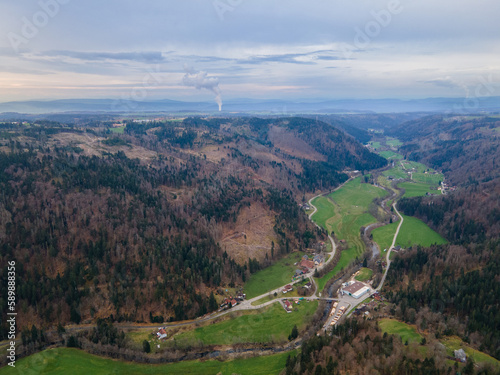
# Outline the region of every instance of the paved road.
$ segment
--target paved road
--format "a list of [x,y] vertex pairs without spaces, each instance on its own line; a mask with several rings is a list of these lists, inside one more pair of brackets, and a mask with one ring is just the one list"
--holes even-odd
[[[392,206],[399,217],[400,221],[396,231],[394,235],[392,243],[387,253],[386,257],[386,261],[387,265],[381,281],[376,289],[371,289],[369,293],[359,299],[354,298],[346,295],[339,297],[339,303],[334,314],[328,318],[323,327],[323,331],[326,331],[334,317],[336,313],[342,306],[346,306],[346,310],[342,316],[343,317],[348,316],[363,300],[377,292],[381,290],[385,281],[388,272],[391,264],[390,255],[391,250],[394,248],[400,229],[404,220],[399,212],[396,207],[396,201],[392,205]],[[382,208],[385,208],[385,203],[388,198],[381,202]],[[392,193],[391,198],[396,194]]]
[[[249,310],[255,310],[286,299],[294,299],[298,297],[282,297],[271,300],[256,306],[252,306],[252,302],[256,301],[271,294],[282,292],[284,285],[273,290],[251,299],[245,300],[238,305],[230,309],[220,312],[216,312],[199,318],[194,320],[172,323],[147,324],[143,325],[115,324],[120,328],[125,329],[156,328],[160,326],[173,327],[177,327],[189,325],[212,320],[234,311]],[[317,285],[313,277],[313,270],[303,276],[310,279],[315,286],[315,293],[311,296],[303,298],[306,300],[316,300],[339,301],[337,309],[344,305],[348,308],[342,316],[347,316],[360,302],[360,300],[347,296],[343,296],[339,299],[331,298],[321,298],[316,296],[317,290]],[[393,207],[401,219],[394,237],[393,242],[387,256],[387,267],[377,291],[380,290],[386,277],[390,264],[390,258],[389,260],[390,250],[393,248],[403,220],[396,207],[394,202]],[[332,251],[329,257],[321,267],[318,267],[320,270],[325,267],[333,260],[337,248],[335,242],[328,233],[328,237],[332,245]],[[76,332],[93,328],[96,325],[92,324],[90,325],[83,325],[66,327],[66,332]],[[309,205],[313,207],[314,211],[308,215],[310,220],[317,211],[317,208],[312,204],[312,200],[324,194],[319,194],[309,200]],[[302,280],[300,279],[287,283],[294,284]],[[334,191],[340,188],[351,179],[349,179],[343,184],[336,188]],[[325,326],[326,328],[332,318],[329,318]],[[0,345],[1,348],[7,342],[2,342]],[[16,343],[21,342],[17,338]],[[369,295],[373,294],[373,290]],[[317,224],[313,222],[317,227]]]

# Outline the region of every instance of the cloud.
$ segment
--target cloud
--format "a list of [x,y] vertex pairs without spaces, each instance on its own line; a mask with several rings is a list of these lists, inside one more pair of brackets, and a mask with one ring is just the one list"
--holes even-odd
[[433,85],[439,87],[440,87],[457,90],[455,89],[463,89],[465,92],[465,96],[469,98],[470,91],[468,86],[463,82],[459,82],[455,80],[449,76],[446,77],[433,79],[432,80],[428,80],[420,81],[420,82]]
[[[273,92],[273,97],[387,97],[463,96],[466,85],[473,88],[477,78],[486,74],[500,75],[500,37],[498,25],[500,0],[481,0],[481,6],[467,0],[417,1],[400,1],[404,10],[391,18],[376,36],[370,38],[369,46],[356,47],[357,29],[364,31],[388,8],[389,0],[333,1],[315,1],[283,0],[223,1],[236,4],[221,22],[211,1],[197,0],[188,1],[154,0],[143,3],[126,0],[87,0],[83,2],[72,1],[30,40],[21,53],[15,53],[6,37],[10,31],[22,35],[23,17],[30,19],[39,9],[37,2],[9,1],[0,2],[0,100],[11,99],[15,86],[18,99],[37,98],[32,86],[47,87],[43,95],[59,97],[121,96],[116,85],[133,86],[158,65],[169,83],[150,92],[156,98],[202,97],[206,90],[212,91],[216,97],[220,97],[220,84],[193,90],[185,86],[196,87],[196,82],[224,77],[224,100],[238,96],[265,97],[271,88],[284,87]],[[51,87],[74,87],[76,82],[103,86],[92,90],[69,92]],[[209,73],[205,77],[179,71],[183,64],[200,67]],[[346,59],[341,46],[353,46],[353,59]],[[303,86],[307,82],[308,90],[292,90],[285,87]]]
[[335,51],[325,50],[319,50],[305,53],[288,53],[265,55],[255,55],[245,58],[236,60],[238,64],[248,64],[277,63],[283,63],[303,65],[312,65],[316,64],[318,60],[328,61],[345,60],[345,58],[337,56]]
[[61,51],[53,50],[37,54],[42,56],[57,57],[68,57],[88,61],[118,60],[121,61],[131,61],[149,63],[165,62],[165,58],[162,52],[152,51],[154,52],[90,52],[68,51]]
[[206,89],[212,92],[216,95],[215,100],[219,107],[220,112],[222,108],[222,103],[221,94],[219,86],[219,81],[217,77],[208,77],[207,72],[201,71],[197,71],[192,67],[185,64],[184,69],[186,73],[183,78],[183,85],[188,86],[194,87],[197,89]]

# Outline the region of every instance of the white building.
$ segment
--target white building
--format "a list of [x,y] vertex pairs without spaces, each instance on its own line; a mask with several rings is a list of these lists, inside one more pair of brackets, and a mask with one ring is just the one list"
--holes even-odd
[[346,294],[357,299],[364,295],[369,293],[371,288],[362,283],[357,281],[343,288],[341,291],[344,296]]

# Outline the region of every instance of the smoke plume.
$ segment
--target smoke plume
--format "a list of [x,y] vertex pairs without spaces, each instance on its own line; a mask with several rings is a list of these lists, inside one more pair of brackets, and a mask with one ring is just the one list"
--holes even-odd
[[207,72],[201,71],[197,71],[191,67],[184,65],[184,69],[186,73],[183,78],[183,85],[188,86],[194,87],[197,89],[206,89],[212,92],[216,95],[215,100],[219,107],[220,112],[222,108],[222,103],[221,94],[219,86],[219,81],[217,77],[207,77]]

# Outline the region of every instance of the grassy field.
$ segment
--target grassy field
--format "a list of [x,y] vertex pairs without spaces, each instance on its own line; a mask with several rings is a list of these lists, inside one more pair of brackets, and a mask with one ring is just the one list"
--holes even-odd
[[403,143],[397,139],[395,138],[386,138],[386,145],[387,145],[395,147],[403,145]]
[[397,165],[393,168],[383,172],[382,174],[387,177],[391,177],[395,179],[404,179],[409,178],[409,177],[408,173],[404,171],[401,167],[402,166],[396,166],[399,164],[395,164]]
[[404,220],[397,239],[396,244],[403,247],[407,247],[414,244],[428,247],[433,244],[444,244],[448,242],[445,239],[426,225],[425,223],[418,219],[410,216],[403,215]]
[[396,230],[399,223],[391,223],[393,224],[386,225],[382,227],[376,228],[371,232],[373,236],[373,240],[378,244],[381,252],[381,257],[385,257],[384,253],[384,249],[388,250],[391,244]]
[[[404,221],[400,230],[395,246],[401,246],[406,248],[412,245],[419,245],[428,247],[433,244],[444,244],[448,242],[441,236],[430,228],[422,221],[414,217],[402,215],[404,219]],[[399,223],[399,221],[382,227],[377,228],[372,231],[373,237],[381,249],[382,253],[384,249],[388,249],[392,243],[392,239]]]
[[356,252],[354,248],[349,248],[351,249],[344,250],[342,253],[338,263],[333,269],[333,270],[323,276],[323,277],[316,279],[316,282],[318,286],[318,292],[322,292],[327,282],[350,263],[353,258],[354,260],[356,256]]
[[444,176],[442,174],[418,173],[413,173],[413,181],[426,184],[435,186],[439,186],[441,181],[443,181]]
[[447,354],[453,356],[453,351],[462,348],[466,353],[469,358],[472,357],[475,363],[486,363],[490,364],[495,367],[497,371],[500,371],[500,361],[492,357],[487,354],[474,349],[469,347],[458,337],[454,336],[455,337],[449,337],[440,341],[447,347]]
[[368,268],[361,268],[359,272],[356,276],[355,279],[359,281],[366,281],[370,280],[373,274],[373,270],[372,270]]
[[175,344],[181,347],[200,344],[211,345],[229,345],[239,343],[258,343],[281,342],[287,341],[288,336],[295,324],[300,329],[306,325],[318,307],[318,301],[309,302],[303,301],[299,305],[293,304],[295,310],[291,313],[287,313],[283,308],[280,303],[275,303],[263,309],[255,310],[235,318],[218,323],[211,324],[174,336]]
[[431,188],[431,185],[423,183],[409,182],[403,182],[398,184],[398,187],[405,189],[405,193],[402,197],[408,197],[424,196],[428,193],[439,195],[441,194],[441,191],[437,190]]
[[325,284],[343,268],[358,256],[361,256],[364,252],[365,247],[360,237],[360,228],[376,222],[375,218],[367,212],[369,206],[374,198],[385,196],[386,192],[382,189],[369,184],[362,184],[360,178],[356,178],[346,184],[338,190],[332,193],[326,198],[321,196],[312,202],[318,209],[318,211],[312,218],[317,224],[324,228],[330,233],[333,231],[338,239],[346,240],[348,248],[342,252],[341,257],[339,262],[333,270],[321,278],[317,279],[318,287],[320,293],[323,289]]
[[119,126],[121,127],[116,127],[110,128],[110,131],[113,133],[120,134],[124,134],[125,126]]
[[420,343],[422,336],[418,333],[414,327],[402,322],[392,319],[384,318],[386,319],[381,319],[378,323],[381,330],[389,334],[393,334],[397,335],[401,337],[403,343],[408,342],[408,343],[415,342]]
[[361,211],[369,205],[375,197],[385,197],[386,192],[383,190],[372,185],[361,183],[360,177],[348,182],[341,188],[330,194],[329,197],[342,207],[348,210],[358,211],[360,210],[355,210],[355,206],[362,206]]
[[16,361],[16,368],[5,367],[0,369],[0,375],[20,374],[18,375],[41,375],[45,374],[56,375],[89,375],[87,374],[98,375],[118,374],[122,375],[175,374],[210,375],[221,374],[225,375],[238,374],[258,375],[277,374],[285,367],[287,356],[295,354],[295,351],[274,355],[222,362],[215,360],[203,361],[186,361],[172,364],[156,365],[139,364],[114,360],[100,357],[89,354],[80,350],[67,348],[57,348],[47,350]]
[[290,282],[297,267],[293,264],[301,260],[303,253],[296,252],[291,254],[280,260],[271,266],[252,274],[246,283],[244,289],[248,299],[255,297],[285,285]]
[[411,170],[414,172],[423,174],[425,172],[433,173],[436,171],[435,170],[429,167],[424,164],[418,162],[407,160],[403,160],[402,163],[407,170]]
[[396,160],[404,158],[403,157],[403,156],[393,151],[388,150],[386,151],[382,151],[378,154],[387,159],[392,159]]
[[156,335],[151,335],[152,329],[140,329],[142,330],[132,332],[128,332],[126,335],[132,340],[136,349],[142,350],[142,344],[144,340],[148,340],[150,343],[151,353],[155,353],[161,349],[156,348],[158,344],[165,348],[165,344],[156,337]]
[[331,230],[332,229],[328,229],[326,223],[329,219],[335,215],[335,206],[331,200],[325,197],[321,196],[312,201],[312,204],[317,208],[317,212],[312,216],[312,220],[316,223],[323,228],[327,229],[330,234]]

